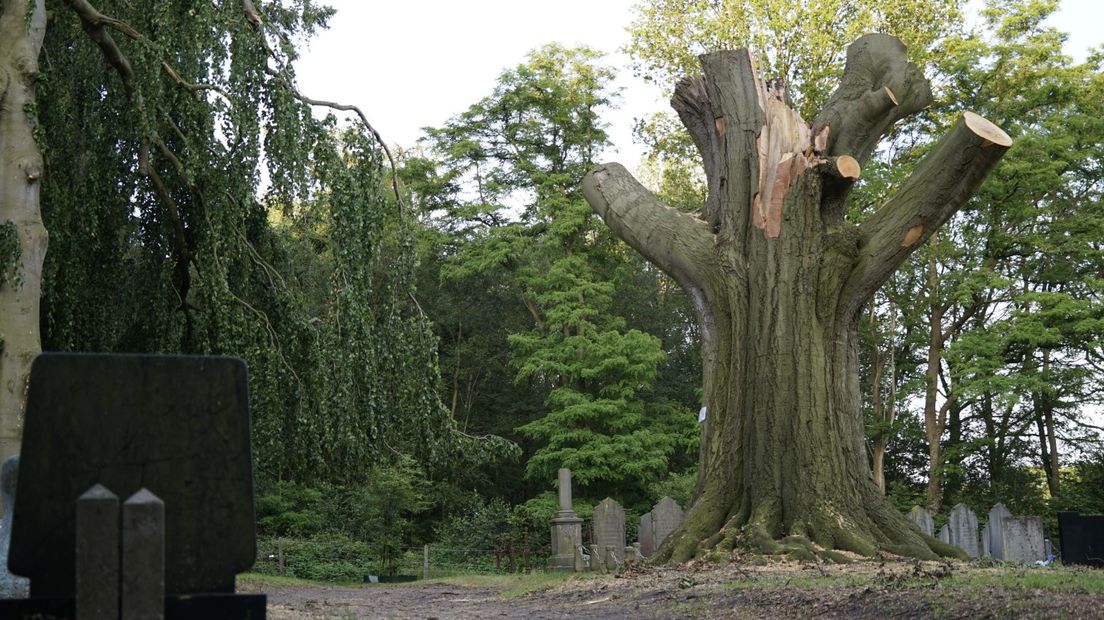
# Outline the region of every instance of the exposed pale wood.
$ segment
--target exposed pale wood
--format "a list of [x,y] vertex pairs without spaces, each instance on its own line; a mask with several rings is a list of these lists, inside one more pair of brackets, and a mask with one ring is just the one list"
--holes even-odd
[[841,178],[851,180],[856,180],[860,178],[861,174],[861,166],[855,158],[849,155],[841,155],[830,160],[832,165],[831,168]]
[[917,243],[924,231],[924,227],[921,223],[908,229],[901,243],[901,247],[911,247]]
[[777,238],[781,231],[782,211],[786,194],[793,180],[814,164],[804,153],[813,143],[810,127],[800,116],[764,86],[760,86],[759,98],[766,111],[764,124],[758,137],[757,150],[759,161],[758,191],[753,200],[753,225],[763,230],[767,237]]
[[967,127],[982,139],[982,146],[986,147],[990,145],[995,145],[1007,148],[1012,145],[1012,140],[1006,132],[991,122],[975,113],[970,111],[963,112],[963,119]]

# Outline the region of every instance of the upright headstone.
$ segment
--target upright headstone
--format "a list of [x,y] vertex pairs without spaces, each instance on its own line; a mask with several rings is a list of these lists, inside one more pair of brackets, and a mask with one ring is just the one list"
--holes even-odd
[[639,543],[641,555],[645,558],[651,557],[655,550],[655,542],[653,530],[652,513],[649,512],[641,516],[638,531]]
[[1104,567],[1104,515],[1081,515],[1076,512],[1063,512],[1058,513],[1058,522],[1060,537],[1060,551],[1063,564],[1077,564]]
[[549,560],[549,569],[560,571],[572,571],[577,570],[576,553],[582,542],[582,519],[577,516],[573,509],[572,504],[571,474],[570,469],[561,468],[558,473],[558,480],[559,510],[551,522],[551,530],[552,556]]
[[592,544],[586,547],[588,548],[590,559],[590,571],[601,573],[606,573],[606,566],[602,559],[602,556],[599,551],[597,545]]
[[165,571],[165,560],[164,503],[147,489],[142,488],[124,502],[122,512],[122,532],[121,555],[122,564],[121,609],[122,620],[160,620],[164,617]]
[[119,618],[120,568],[120,550],[119,497],[98,483],[81,495],[77,502],[76,527],[76,614],[83,620],[115,620]]
[[934,523],[931,515],[926,508],[914,505],[908,515],[909,520],[916,524],[923,533],[929,536],[934,536]]
[[29,583],[27,579],[13,574],[8,570],[8,553],[12,527],[12,517],[17,485],[17,481],[19,466],[19,455],[13,455],[5,460],[0,471],[0,502],[2,502],[3,516],[0,522],[0,599],[17,599],[24,598],[28,595]]
[[79,496],[97,483],[126,498],[144,487],[164,501],[164,588],[160,606],[167,618],[265,618],[264,594],[235,594],[235,576],[253,566],[256,554],[252,461],[246,367],[242,360],[230,357],[45,353],[34,359],[27,391],[18,486],[20,491],[13,518],[9,565],[14,573],[30,578],[29,598],[7,604],[0,600],[0,617],[70,613],[76,602],[76,515]]
[[997,503],[989,512],[988,517],[989,537],[990,541],[989,548],[991,556],[996,559],[1001,560],[1006,559],[1003,546],[1003,523],[1004,519],[1014,516],[1003,503]]
[[1051,541],[1049,538],[1044,540],[1044,553],[1046,561],[1050,561],[1054,559],[1053,546]]
[[28,391],[19,482],[20,500],[16,506],[10,562],[13,571],[31,578],[31,598],[73,598],[75,594],[75,515],[77,498],[97,482],[124,498],[144,487],[165,501],[165,586],[168,594],[234,593],[236,574],[251,568],[256,556],[252,463],[246,367],[239,358],[186,356],[70,354],[48,353],[38,356],[33,363]]
[[982,528],[980,539],[981,547],[981,557],[991,557],[990,542],[990,527],[988,523]]
[[670,533],[681,523],[683,516],[683,510],[672,498],[665,496],[652,509],[652,526],[654,541],[654,549],[658,549]]
[[948,520],[950,543],[964,550],[969,557],[979,557],[980,553],[978,537],[978,524],[976,515],[964,504],[960,503],[953,507],[949,515]]
[[[608,564],[609,560],[607,551],[610,546],[618,550],[622,550],[626,547],[625,524],[625,512],[618,502],[610,498],[606,498],[595,507],[593,515],[593,525],[594,541],[602,555],[602,561]],[[620,551],[615,556],[615,561],[621,562],[622,558],[616,558]]]
[[1003,520],[1002,529],[1002,547],[1005,561],[1029,564],[1045,559],[1044,533],[1040,517],[1010,517]]
[[938,539],[946,544],[950,544],[950,533],[949,525],[944,525],[940,530],[938,534]]

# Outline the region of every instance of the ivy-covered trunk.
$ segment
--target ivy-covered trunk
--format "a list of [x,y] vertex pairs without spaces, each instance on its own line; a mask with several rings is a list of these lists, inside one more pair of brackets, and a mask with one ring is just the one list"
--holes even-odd
[[674,277],[694,301],[702,326],[706,417],[703,428],[698,488],[685,520],[659,552],[659,559],[685,560],[711,548],[726,551],[742,540],[767,552],[789,551],[804,554],[839,548],[869,555],[880,549],[921,557],[956,551],[918,532],[878,493],[866,455],[858,376],[857,329],[861,309],[903,260],[967,200],[1011,143],[1004,131],[968,112],[928,154],[898,193],[859,226],[845,220],[847,194],[877,143],[894,122],[925,107],[931,100],[930,86],[894,37],[870,34],[851,45],[842,84],[812,124],[787,107],[783,85],[758,79],[746,50],[702,55],[704,77],[680,81],[672,102],[702,155],[710,191],[705,206],[695,215],[664,207],[617,163],[595,168],[584,180],[584,193],[614,233]]
[[44,0],[3,0],[0,4],[0,334],[2,350],[0,357],[0,460],[19,451],[27,382],[32,360],[40,352],[39,311],[42,266],[47,246],[47,235],[42,222],[39,198],[43,159],[34,137],[35,122],[34,95],[38,56],[45,30],[46,18]]

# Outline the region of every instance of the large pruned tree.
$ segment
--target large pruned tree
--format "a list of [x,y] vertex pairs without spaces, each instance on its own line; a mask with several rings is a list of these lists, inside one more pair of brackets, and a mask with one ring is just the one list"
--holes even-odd
[[664,206],[618,164],[601,165],[584,177],[584,194],[614,233],[676,279],[696,304],[703,336],[705,418],[701,440],[698,484],[687,517],[659,554],[660,559],[684,560],[710,548],[727,550],[742,540],[767,552],[843,549],[869,555],[879,550],[925,558],[956,551],[918,532],[883,498],[872,479],[864,445],[858,374],[857,329],[862,309],[898,266],[966,201],[1012,143],[1005,132],[978,115],[966,111],[918,165],[897,193],[859,225],[845,219],[848,193],[880,139],[895,122],[926,107],[932,98],[929,82],[907,58],[903,43],[889,35],[866,35],[850,45],[841,84],[810,124],[787,105],[784,84],[759,78],[746,49],[701,55],[704,76],[682,79],[671,102],[702,155],[709,193],[701,211],[690,215]]

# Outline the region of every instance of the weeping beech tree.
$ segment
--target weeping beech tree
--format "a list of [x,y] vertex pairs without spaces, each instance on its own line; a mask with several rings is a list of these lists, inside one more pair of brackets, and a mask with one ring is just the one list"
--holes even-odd
[[39,206],[40,182],[43,171],[43,159],[35,141],[36,124],[34,115],[35,83],[38,72],[37,60],[45,32],[46,14],[44,1],[4,0],[0,5],[0,459],[18,451],[23,403],[31,362],[40,350],[38,326],[41,273],[48,239]]
[[858,225],[845,219],[848,193],[880,139],[894,123],[931,103],[931,87],[897,38],[868,34],[849,46],[842,82],[818,117],[807,123],[787,105],[784,84],[759,79],[746,49],[701,55],[704,76],[682,79],[671,102],[702,155],[709,193],[701,210],[691,215],[663,205],[618,164],[607,164],[590,171],[582,183],[587,199],[615,234],[677,280],[693,301],[702,327],[705,409],[696,495],[684,521],[660,551],[658,559],[682,561],[711,549],[726,551],[738,543],[753,545],[764,552],[825,553],[837,548],[869,555],[879,550],[922,558],[961,553],[918,532],[882,497],[874,483],[864,447],[858,371],[857,328],[862,308],[896,268],[967,200],[1012,143],[1006,133],[978,115],[966,112],[928,153],[894,196]]

